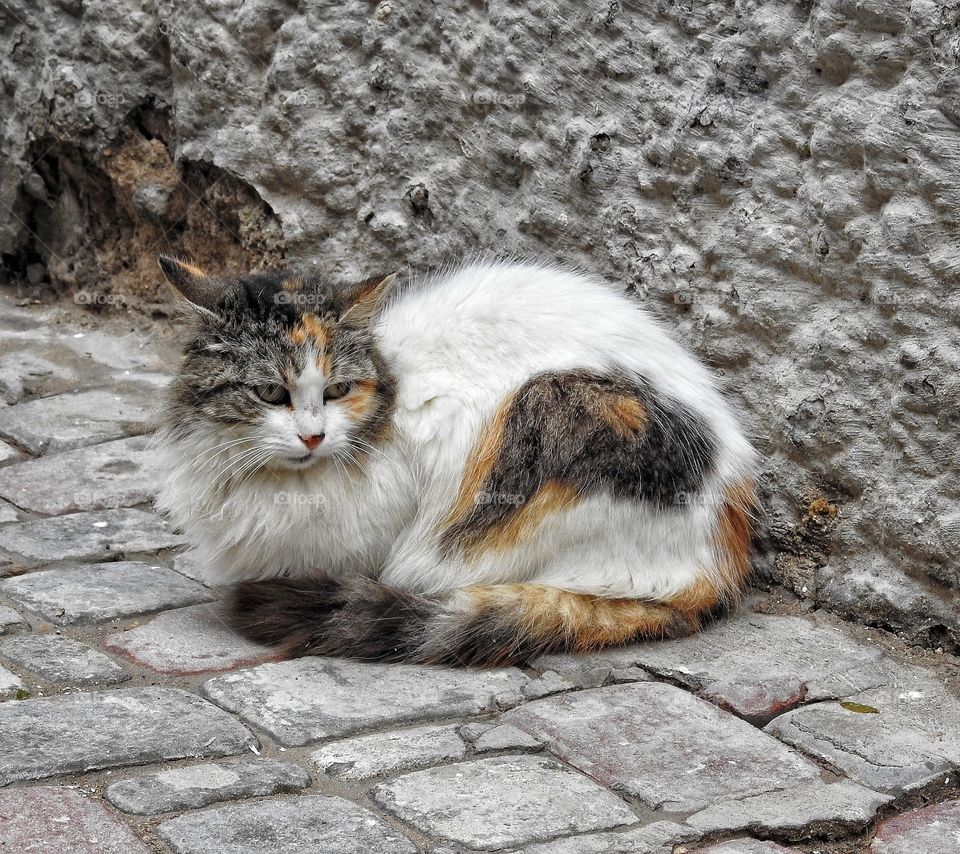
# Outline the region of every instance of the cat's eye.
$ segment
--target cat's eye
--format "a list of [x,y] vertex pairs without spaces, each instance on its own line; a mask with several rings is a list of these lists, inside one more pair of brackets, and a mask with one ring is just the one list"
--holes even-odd
[[289,403],[290,399],[288,389],[284,386],[279,384],[272,383],[268,384],[263,384],[252,387],[252,391],[260,400],[273,405],[277,405]]
[[324,400],[335,400],[343,397],[351,391],[352,384],[348,382],[342,382],[327,386],[324,392]]

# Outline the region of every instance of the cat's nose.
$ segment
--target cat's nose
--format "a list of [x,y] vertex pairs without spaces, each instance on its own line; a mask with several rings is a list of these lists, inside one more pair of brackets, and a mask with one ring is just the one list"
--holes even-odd
[[314,450],[322,442],[325,437],[324,433],[307,436],[299,435],[297,436],[310,451]]

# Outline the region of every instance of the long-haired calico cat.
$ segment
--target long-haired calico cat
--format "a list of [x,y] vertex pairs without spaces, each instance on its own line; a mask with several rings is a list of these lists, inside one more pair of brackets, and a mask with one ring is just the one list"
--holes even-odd
[[164,275],[195,309],[196,328],[167,403],[160,437],[165,475],[158,503],[200,548],[214,582],[240,581],[230,601],[232,625],[249,639],[282,646],[290,655],[314,654],[425,663],[488,665],[519,662],[548,651],[586,651],[638,639],[687,633],[738,595],[747,575],[755,455],[706,369],[669,338],[631,296],[588,276],[542,265],[497,262],[471,265],[398,289],[387,275],[344,288],[319,278],[271,274],[215,279],[186,264],[162,258]]

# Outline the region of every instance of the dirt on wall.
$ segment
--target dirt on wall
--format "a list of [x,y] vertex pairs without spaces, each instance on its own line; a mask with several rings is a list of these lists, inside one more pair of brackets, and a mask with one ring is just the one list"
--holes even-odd
[[214,270],[252,270],[283,266],[285,252],[281,225],[271,210],[243,180],[210,163],[175,162],[171,154],[171,126],[168,112],[149,108],[135,113],[112,141],[92,156],[68,141],[38,140],[28,156],[42,152],[34,161],[29,204],[23,206],[27,229],[19,252],[2,257],[7,286],[41,300],[67,299],[94,312],[140,312],[166,314],[173,309],[173,296],[158,270],[157,256],[164,252]]

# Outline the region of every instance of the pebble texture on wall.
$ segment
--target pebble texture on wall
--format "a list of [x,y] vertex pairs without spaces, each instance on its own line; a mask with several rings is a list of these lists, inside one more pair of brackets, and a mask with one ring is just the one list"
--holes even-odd
[[341,278],[391,268],[423,270],[474,252],[531,254],[570,261],[636,290],[694,350],[722,373],[765,457],[759,573],[853,619],[893,628],[926,645],[960,648],[960,91],[960,4],[955,0],[822,0],[711,2],[552,0],[513,2],[345,2],[133,0],[7,0],[0,9],[4,103],[0,156],[0,248],[9,277],[62,287],[90,286],[89,278],[151,277],[157,245],[230,263],[283,258]]

